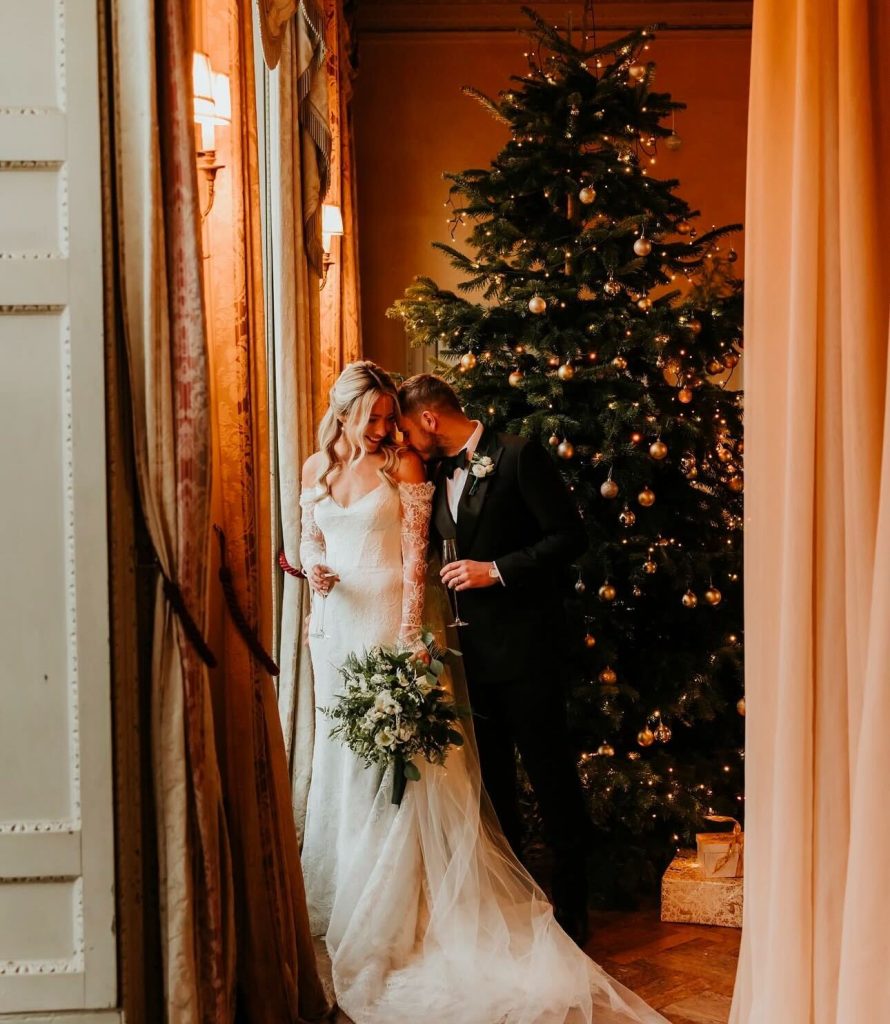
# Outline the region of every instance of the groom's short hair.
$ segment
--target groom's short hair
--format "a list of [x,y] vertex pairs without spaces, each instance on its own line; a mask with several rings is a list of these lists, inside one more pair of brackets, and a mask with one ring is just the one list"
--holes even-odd
[[403,382],[398,392],[399,401],[402,412],[409,414],[426,409],[437,411],[450,411],[459,413],[463,411],[457,395],[451,386],[441,378],[429,373],[422,373],[411,377]]

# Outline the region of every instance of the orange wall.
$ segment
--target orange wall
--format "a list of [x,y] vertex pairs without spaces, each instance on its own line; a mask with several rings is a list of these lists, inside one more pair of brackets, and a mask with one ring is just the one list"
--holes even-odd
[[[364,349],[366,356],[397,372],[418,368],[418,355],[409,356],[400,322],[385,319],[384,312],[416,275],[428,275],[449,288],[459,280],[444,257],[430,247],[431,240],[449,240],[444,203],[448,193],[441,172],[487,165],[506,139],[506,132],[476,102],[460,93],[466,83],[493,94],[507,85],[508,76],[526,71],[523,37],[511,32],[467,32],[359,33],[360,72],[355,89],[355,118]],[[743,221],[747,104],[750,40],[748,29],[662,31],[647,56],[658,64],[654,87],[687,104],[688,110],[678,115],[676,127],[685,144],[676,154],[662,148],[655,173],[681,179],[680,192],[689,203],[702,211],[699,227]],[[732,242],[742,255],[742,237]]]

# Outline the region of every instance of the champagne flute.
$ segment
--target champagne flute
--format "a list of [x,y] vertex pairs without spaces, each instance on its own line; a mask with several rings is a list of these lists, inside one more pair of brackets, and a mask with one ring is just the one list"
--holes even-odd
[[[442,542],[442,552],[443,564],[446,565],[457,560],[458,556],[456,538],[444,538]],[[451,588],[448,589],[454,614],[454,620],[447,625],[454,627],[466,626],[470,625],[460,617],[457,592]]]
[[[309,636],[313,638],[330,638],[330,634],[325,631],[325,612],[327,599],[329,591],[319,594],[313,590],[313,604],[320,595],[321,601],[320,620],[317,627],[315,627],[310,631]],[[321,574],[323,579],[329,579],[336,578],[338,574],[331,572]]]

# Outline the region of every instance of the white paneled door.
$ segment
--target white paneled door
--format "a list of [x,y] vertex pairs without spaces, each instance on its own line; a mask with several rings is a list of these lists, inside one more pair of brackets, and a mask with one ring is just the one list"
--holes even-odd
[[95,0],[0,0],[0,1020],[104,1022],[116,1018],[112,793],[107,588],[97,15]]

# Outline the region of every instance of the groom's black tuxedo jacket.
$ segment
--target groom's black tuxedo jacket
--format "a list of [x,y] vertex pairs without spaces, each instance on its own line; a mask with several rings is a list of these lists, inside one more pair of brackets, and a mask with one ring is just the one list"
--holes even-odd
[[456,524],[448,507],[445,475],[433,473],[436,486],[433,516],[433,537],[440,546],[441,538],[456,537],[459,558],[496,562],[504,582],[490,587],[459,591],[460,615],[470,624],[459,631],[469,681],[472,687],[544,672],[552,678],[563,659],[556,653],[565,636],[564,603],[569,566],[585,549],[588,541],[579,513],[550,456],[535,442],[513,435],[484,430],[476,452],[493,458],[494,471],[473,488],[474,476],[468,475],[461,495]]

